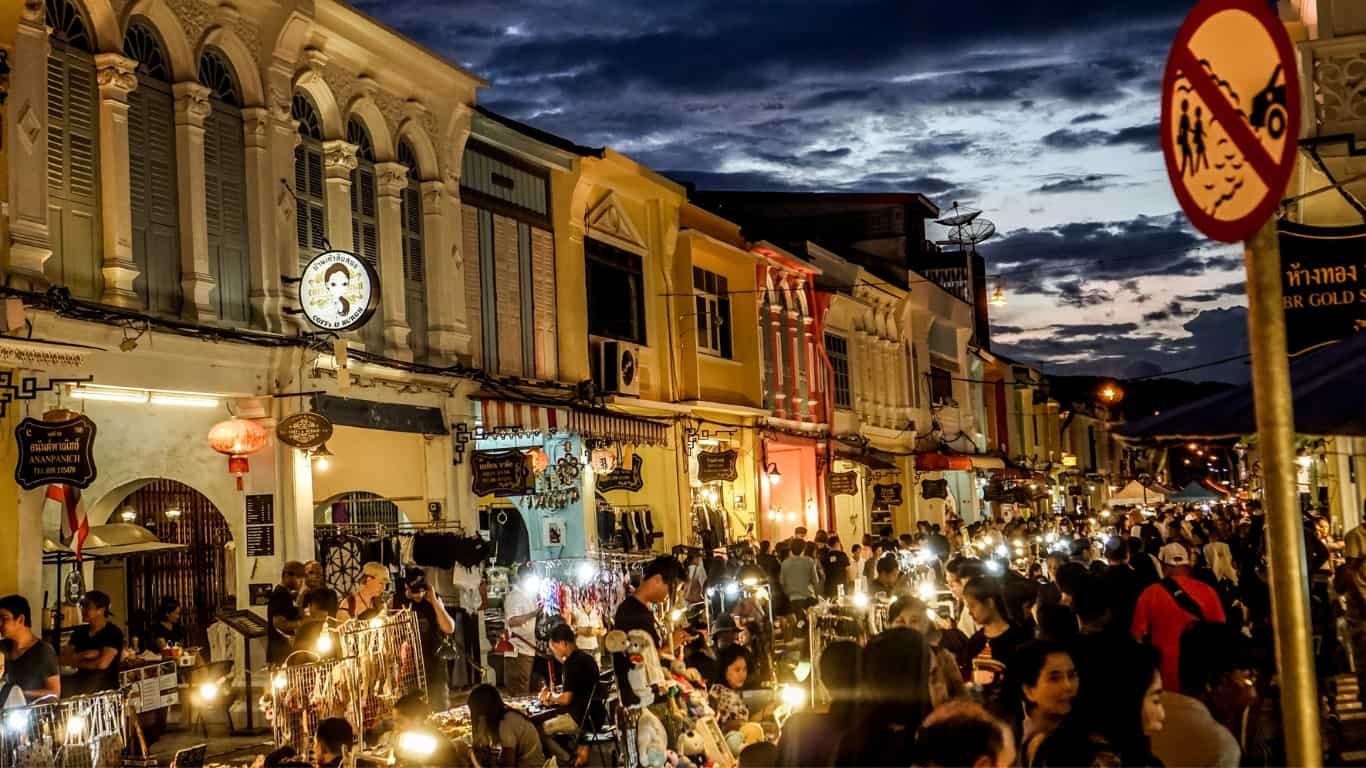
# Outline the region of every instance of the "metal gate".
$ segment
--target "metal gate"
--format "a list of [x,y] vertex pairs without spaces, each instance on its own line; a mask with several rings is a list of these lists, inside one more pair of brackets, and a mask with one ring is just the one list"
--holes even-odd
[[188,645],[207,647],[207,629],[220,609],[235,607],[235,586],[227,583],[226,545],[234,541],[228,523],[216,507],[203,495],[186,485],[172,480],[154,480],[128,497],[118,508],[112,521],[125,522],[121,514],[130,509],[134,514],[134,522],[151,530],[163,542],[187,545],[186,549],[150,556],[129,559],[129,600],[133,608],[146,611],[148,623],[155,619],[152,615],[164,596],[176,597],[182,607],[182,618]]

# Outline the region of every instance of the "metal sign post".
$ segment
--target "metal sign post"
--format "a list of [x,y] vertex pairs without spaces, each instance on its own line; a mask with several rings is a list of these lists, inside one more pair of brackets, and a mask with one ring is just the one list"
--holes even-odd
[[1173,42],[1162,84],[1161,143],[1174,192],[1192,223],[1207,236],[1226,242],[1244,241],[1247,277],[1249,337],[1257,429],[1264,477],[1263,500],[1275,646],[1287,764],[1310,767],[1323,765],[1317,689],[1309,617],[1308,574],[1295,483],[1293,402],[1290,384],[1277,222],[1275,216],[1297,157],[1301,95],[1294,48],[1285,29],[1264,0],[1204,0],[1190,12]]
[[1286,342],[1277,225],[1273,217],[1245,244],[1251,361],[1259,451],[1263,469],[1263,501],[1270,590],[1287,765],[1317,766],[1322,764],[1321,726],[1308,603],[1308,579],[1303,528],[1296,494],[1293,409]]

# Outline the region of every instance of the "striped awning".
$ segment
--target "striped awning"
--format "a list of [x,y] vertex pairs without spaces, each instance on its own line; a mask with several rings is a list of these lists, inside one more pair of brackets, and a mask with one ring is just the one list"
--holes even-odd
[[583,410],[570,410],[569,415],[569,431],[577,433],[584,437],[628,444],[667,445],[668,441],[669,425],[643,418]]
[[638,445],[668,445],[669,424],[633,416],[569,407],[558,407],[507,400],[480,398],[481,414],[481,426],[487,431],[509,431],[521,433],[540,432],[550,434],[561,432],[578,433],[581,437]]
[[569,409],[505,400],[483,399],[480,401],[481,411],[481,425],[487,431],[501,430],[521,432],[536,432],[553,433],[569,429]]

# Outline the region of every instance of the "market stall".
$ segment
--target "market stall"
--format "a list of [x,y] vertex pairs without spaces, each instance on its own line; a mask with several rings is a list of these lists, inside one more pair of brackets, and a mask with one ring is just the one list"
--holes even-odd
[[1164,503],[1167,499],[1164,493],[1153,488],[1145,486],[1134,479],[1107,501],[1107,505],[1111,507],[1144,506],[1150,506]]
[[121,765],[120,755],[125,743],[126,711],[123,696],[118,692],[110,691],[53,702],[6,710],[0,730],[0,768],[101,768]]

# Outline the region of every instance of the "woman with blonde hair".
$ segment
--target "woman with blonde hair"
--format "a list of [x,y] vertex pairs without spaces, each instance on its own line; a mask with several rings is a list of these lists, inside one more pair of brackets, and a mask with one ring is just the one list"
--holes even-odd
[[1239,576],[1230,547],[1224,541],[1215,541],[1206,545],[1203,551],[1205,566],[1198,576],[1215,588],[1224,607],[1228,623],[1241,630],[1246,625],[1246,611],[1240,599]]

